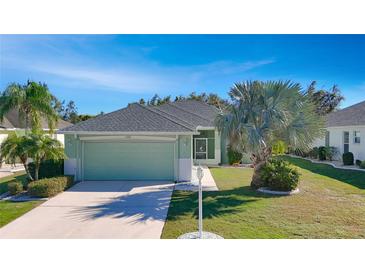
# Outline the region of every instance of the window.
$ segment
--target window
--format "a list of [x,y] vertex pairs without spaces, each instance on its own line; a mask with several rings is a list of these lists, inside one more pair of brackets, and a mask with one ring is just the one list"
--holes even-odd
[[330,146],[330,132],[328,131],[326,131],[325,140],[325,146],[328,147]]
[[199,130],[200,134],[201,135],[194,135],[193,137],[194,141],[193,142],[193,146],[194,158],[202,160],[203,159],[215,159],[215,131],[213,130]]
[[349,133],[348,131],[344,131],[343,134],[343,139],[344,149],[344,153],[350,152],[349,151]]
[[354,131],[354,143],[358,143],[358,145],[361,141],[360,138],[361,140],[360,135],[360,131]]

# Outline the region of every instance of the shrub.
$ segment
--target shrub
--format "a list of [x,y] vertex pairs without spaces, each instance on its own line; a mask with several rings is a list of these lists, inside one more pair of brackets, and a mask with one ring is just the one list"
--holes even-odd
[[305,158],[309,156],[309,152],[301,150],[302,149],[294,149],[292,148],[288,151],[291,153],[297,156],[303,157]]
[[235,151],[229,147],[228,150],[228,160],[230,165],[236,164],[241,162],[243,156],[242,153]]
[[314,159],[318,159],[319,155],[319,149],[318,147],[314,147],[310,150],[309,155],[310,157]]
[[362,161],[358,159],[355,161],[355,164],[360,167],[362,163]]
[[318,157],[320,161],[323,161],[327,159],[327,156],[329,151],[328,147],[320,146],[318,149]]
[[274,143],[272,147],[272,154],[277,155],[281,155],[285,153],[287,149],[287,147],[285,143],[285,142],[282,141],[278,141]]
[[345,165],[353,165],[354,163],[354,157],[352,152],[346,152],[348,153],[344,153],[342,156],[344,166]]
[[73,181],[73,176],[61,176],[59,177],[47,178],[36,181],[31,182],[28,186],[28,191],[31,196],[42,197],[50,197],[54,196],[68,188],[73,185],[74,179]]
[[296,169],[291,166],[289,162],[279,159],[270,159],[263,167],[260,173],[261,178],[264,182],[264,185],[272,190],[289,191],[293,190],[297,188],[299,182],[299,178],[300,174]]
[[[59,176],[62,176],[64,173],[64,161],[62,160],[56,160],[58,161],[52,160],[46,160],[41,163],[39,171],[39,179],[48,178]],[[28,165],[30,173],[34,179],[34,174],[35,168],[34,163],[29,163]]]
[[11,195],[15,195],[20,193],[23,192],[23,184],[19,181],[13,181],[15,182],[10,182],[8,185],[8,190]]
[[361,162],[360,167],[360,168],[365,169],[365,160]]

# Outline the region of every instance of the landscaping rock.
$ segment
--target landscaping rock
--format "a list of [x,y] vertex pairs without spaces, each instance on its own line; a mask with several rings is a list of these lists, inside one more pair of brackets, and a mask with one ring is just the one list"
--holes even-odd
[[288,191],[280,191],[270,190],[270,189],[266,187],[262,187],[257,190],[258,191],[262,193],[274,195],[291,195],[296,194],[300,192],[299,188],[294,189],[296,190]]
[[[177,238],[179,239],[200,239],[199,236],[199,232],[192,232],[181,235]],[[209,232],[203,231],[202,234],[202,239],[224,239],[224,238],[216,234]]]

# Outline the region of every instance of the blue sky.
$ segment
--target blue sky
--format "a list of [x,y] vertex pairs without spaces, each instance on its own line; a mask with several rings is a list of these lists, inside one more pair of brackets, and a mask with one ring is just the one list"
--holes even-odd
[[365,35],[143,35],[0,35],[0,89],[4,90],[9,83],[14,82],[25,83],[27,79],[47,83],[52,93],[62,100],[74,100],[80,113],[96,114],[101,111],[108,112],[125,106],[130,102],[136,101],[141,97],[147,99],[157,93],[161,95],[186,95],[193,91],[200,92],[215,92],[225,98],[230,87],[236,82],[246,80],[291,80],[299,82],[304,88],[313,80],[318,81],[318,87],[328,88],[337,83],[346,98],[343,107],[365,100]]

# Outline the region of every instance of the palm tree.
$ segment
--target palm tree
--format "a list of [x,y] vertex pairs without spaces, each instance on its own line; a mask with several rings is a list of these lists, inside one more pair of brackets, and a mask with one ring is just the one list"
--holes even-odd
[[229,94],[233,102],[227,109],[219,114],[216,120],[217,127],[223,135],[227,136],[230,142],[230,146],[236,151],[250,153],[254,166],[254,172],[251,183],[252,187],[257,188],[263,185],[260,175],[260,171],[271,155],[272,149],[272,145],[278,141],[284,141],[289,147],[305,150],[309,149],[311,144],[315,139],[323,136],[324,130],[324,125],[323,118],[318,115],[315,111],[315,106],[310,99],[302,93],[300,85],[289,81],[284,82],[280,81],[275,82],[271,81],[264,82],[258,81],[248,81],[235,84],[231,89]]
[[32,158],[35,168],[34,176],[34,180],[39,180],[39,172],[40,166],[42,161],[47,160],[60,160],[65,158],[64,147],[63,149],[62,143],[57,140],[52,138],[49,136],[44,134],[32,133],[26,137],[28,141],[29,146],[28,147],[28,156]]
[[26,85],[22,85],[13,83],[7,87],[0,97],[0,121],[3,121],[5,115],[10,111],[14,109],[18,109],[20,119],[24,121],[26,130],[30,128],[34,131],[41,129],[41,117],[45,118],[48,122],[49,129],[52,132],[55,126],[58,117],[51,104],[52,100],[52,96],[45,84],[28,81]]
[[12,164],[15,164],[16,160],[19,159],[23,165],[26,171],[27,175],[30,180],[33,180],[33,177],[32,177],[30,172],[29,171],[27,161],[28,163],[28,152],[30,143],[26,136],[19,136],[15,133],[13,133],[8,135],[8,136],[1,145],[1,152],[2,156],[4,159]]

